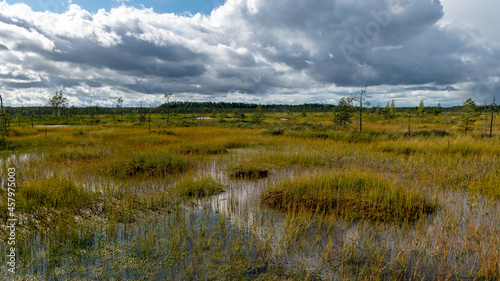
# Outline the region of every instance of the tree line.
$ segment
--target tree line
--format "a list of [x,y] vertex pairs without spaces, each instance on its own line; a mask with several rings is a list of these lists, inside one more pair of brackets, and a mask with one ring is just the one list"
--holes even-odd
[[116,115],[123,121],[123,115],[139,115],[140,121],[145,121],[148,114],[187,114],[202,114],[207,115],[211,112],[213,117],[217,115],[239,117],[247,113],[254,115],[253,119],[262,119],[264,113],[286,113],[290,114],[299,113],[305,116],[309,113],[324,113],[333,112],[333,122],[341,127],[348,126],[355,115],[359,120],[359,131],[362,131],[363,115],[368,113],[380,119],[391,119],[403,113],[408,119],[408,133],[411,133],[411,122],[412,118],[428,114],[438,115],[444,112],[460,112],[460,128],[466,134],[471,131],[480,113],[490,114],[490,135],[493,124],[494,112],[498,112],[498,106],[494,100],[490,105],[479,106],[470,98],[465,101],[462,106],[442,108],[440,104],[434,107],[426,107],[423,99],[416,107],[396,107],[394,99],[388,102],[383,109],[380,105],[370,107],[370,97],[366,88],[357,93],[340,99],[337,105],[325,104],[304,104],[298,105],[276,104],[258,104],[235,102],[200,102],[178,101],[170,102],[171,94],[165,94],[166,102],[159,106],[151,107],[123,107],[124,100],[122,97],[118,98],[114,107],[101,107],[97,105],[84,107],[69,106],[68,99],[61,90],[56,92],[50,99],[48,105],[35,107],[4,107],[1,94],[0,98],[2,105],[1,113],[3,130],[10,122],[15,121],[27,116],[31,119],[32,124],[34,118],[51,116],[60,118],[86,115],[92,117],[100,115]]

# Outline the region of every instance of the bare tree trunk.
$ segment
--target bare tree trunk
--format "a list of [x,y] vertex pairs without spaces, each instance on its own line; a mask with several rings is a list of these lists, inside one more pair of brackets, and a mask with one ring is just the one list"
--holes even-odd
[[488,120],[487,115],[487,102],[485,98],[484,116],[484,121],[485,119],[484,128],[484,135],[486,135],[487,131],[488,122],[487,118]]
[[464,135],[466,135],[468,130],[469,122],[469,116],[470,116],[468,112],[467,115],[465,124],[465,128]]
[[495,103],[495,97],[493,97],[493,102],[491,106],[491,114],[490,127],[490,131],[489,136],[492,137],[492,131],[493,125],[494,113],[495,109],[494,111]]
[[151,133],[151,108],[150,106],[149,111],[148,121],[149,127],[149,133]]
[[408,133],[410,136],[411,132],[411,121],[410,117],[411,117],[410,113],[408,111]]
[[360,94],[360,110],[359,115],[360,121],[359,119],[360,125],[359,123],[360,132],[362,132],[362,114],[363,106],[362,108],[363,102],[363,90]]
[[167,102],[167,126],[169,126],[169,117],[170,113],[169,108],[169,99]]

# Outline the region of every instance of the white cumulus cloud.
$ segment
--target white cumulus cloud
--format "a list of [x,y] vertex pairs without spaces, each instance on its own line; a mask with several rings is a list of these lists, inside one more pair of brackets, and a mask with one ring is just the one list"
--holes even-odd
[[182,99],[228,100],[236,94],[240,100],[245,95],[249,101],[269,101],[320,102],[333,100],[367,85],[376,96],[375,101],[395,96],[405,104],[417,101],[414,92],[445,104],[456,104],[467,95],[475,94],[479,98],[495,95],[500,89],[498,83],[500,75],[500,50],[474,29],[457,23],[443,24],[443,7],[439,0],[287,0],[275,1],[253,0],[228,0],[209,15],[190,15],[160,14],[151,9],[130,7],[125,4],[107,11],[102,9],[93,14],[72,3],[64,13],[34,12],[28,5],[0,3],[0,83],[6,84],[5,91],[11,94],[13,104],[20,97],[33,96],[28,102],[39,102],[58,89],[63,89],[75,104],[83,105],[90,99],[104,100],[119,96],[132,100],[140,96],[155,96],[167,91],[174,93]]

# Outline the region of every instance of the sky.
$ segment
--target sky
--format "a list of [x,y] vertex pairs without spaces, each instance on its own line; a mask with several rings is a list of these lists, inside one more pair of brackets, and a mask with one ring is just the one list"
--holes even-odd
[[255,0],[199,0],[115,1],[5,0],[0,3],[0,75],[1,93],[8,106],[34,106],[47,105],[49,98],[61,89],[73,106],[115,106],[119,97],[123,98],[125,106],[136,106],[140,103],[158,105],[164,102],[163,93],[172,93],[174,101],[212,101],[291,104],[318,103],[336,104],[340,98],[356,93],[366,87],[372,106],[383,105],[394,99],[396,106],[417,106],[422,99],[427,106],[460,106],[469,96],[479,104],[490,103],[494,95],[500,99],[500,34],[495,30],[499,20],[495,15],[500,9],[500,2],[496,0],[281,0],[277,1]]

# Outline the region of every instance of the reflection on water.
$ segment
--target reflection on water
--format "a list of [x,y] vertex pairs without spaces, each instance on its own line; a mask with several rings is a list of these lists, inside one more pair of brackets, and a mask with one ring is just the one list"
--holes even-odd
[[4,166],[12,167],[13,166],[18,166],[22,164],[25,164],[34,159],[40,156],[39,155],[34,153],[17,153],[15,154],[9,154],[8,156],[4,156],[0,158],[0,167],[3,169]]
[[[93,280],[112,279],[134,280],[142,277],[153,280],[164,280],[168,277],[174,280],[215,279],[219,278],[236,279],[257,277],[270,272],[277,272],[285,276],[302,274],[328,280],[341,280],[358,276],[364,270],[378,268],[383,274],[409,280],[414,273],[426,279],[447,278],[452,271],[460,279],[474,278],[480,270],[479,266],[489,254],[488,248],[500,246],[499,204],[481,196],[471,197],[464,191],[434,191],[428,195],[439,199],[443,207],[435,214],[414,224],[387,224],[362,221],[346,221],[340,218],[300,217],[271,210],[259,202],[262,191],[284,179],[312,171],[305,169],[296,170],[291,168],[272,171],[270,178],[253,181],[230,180],[227,175],[227,167],[214,160],[199,168],[198,175],[208,175],[227,186],[227,191],[211,198],[196,200],[178,206],[173,213],[160,215],[135,223],[104,226],[99,223],[89,226],[76,225],[71,229],[32,234],[19,241],[19,281],[31,276],[46,280],[64,280],[73,278]],[[3,163],[10,164],[31,161],[32,154],[18,154],[2,159]],[[2,264],[0,279],[5,277],[6,243],[1,242]],[[92,182],[104,180],[95,177]]]

